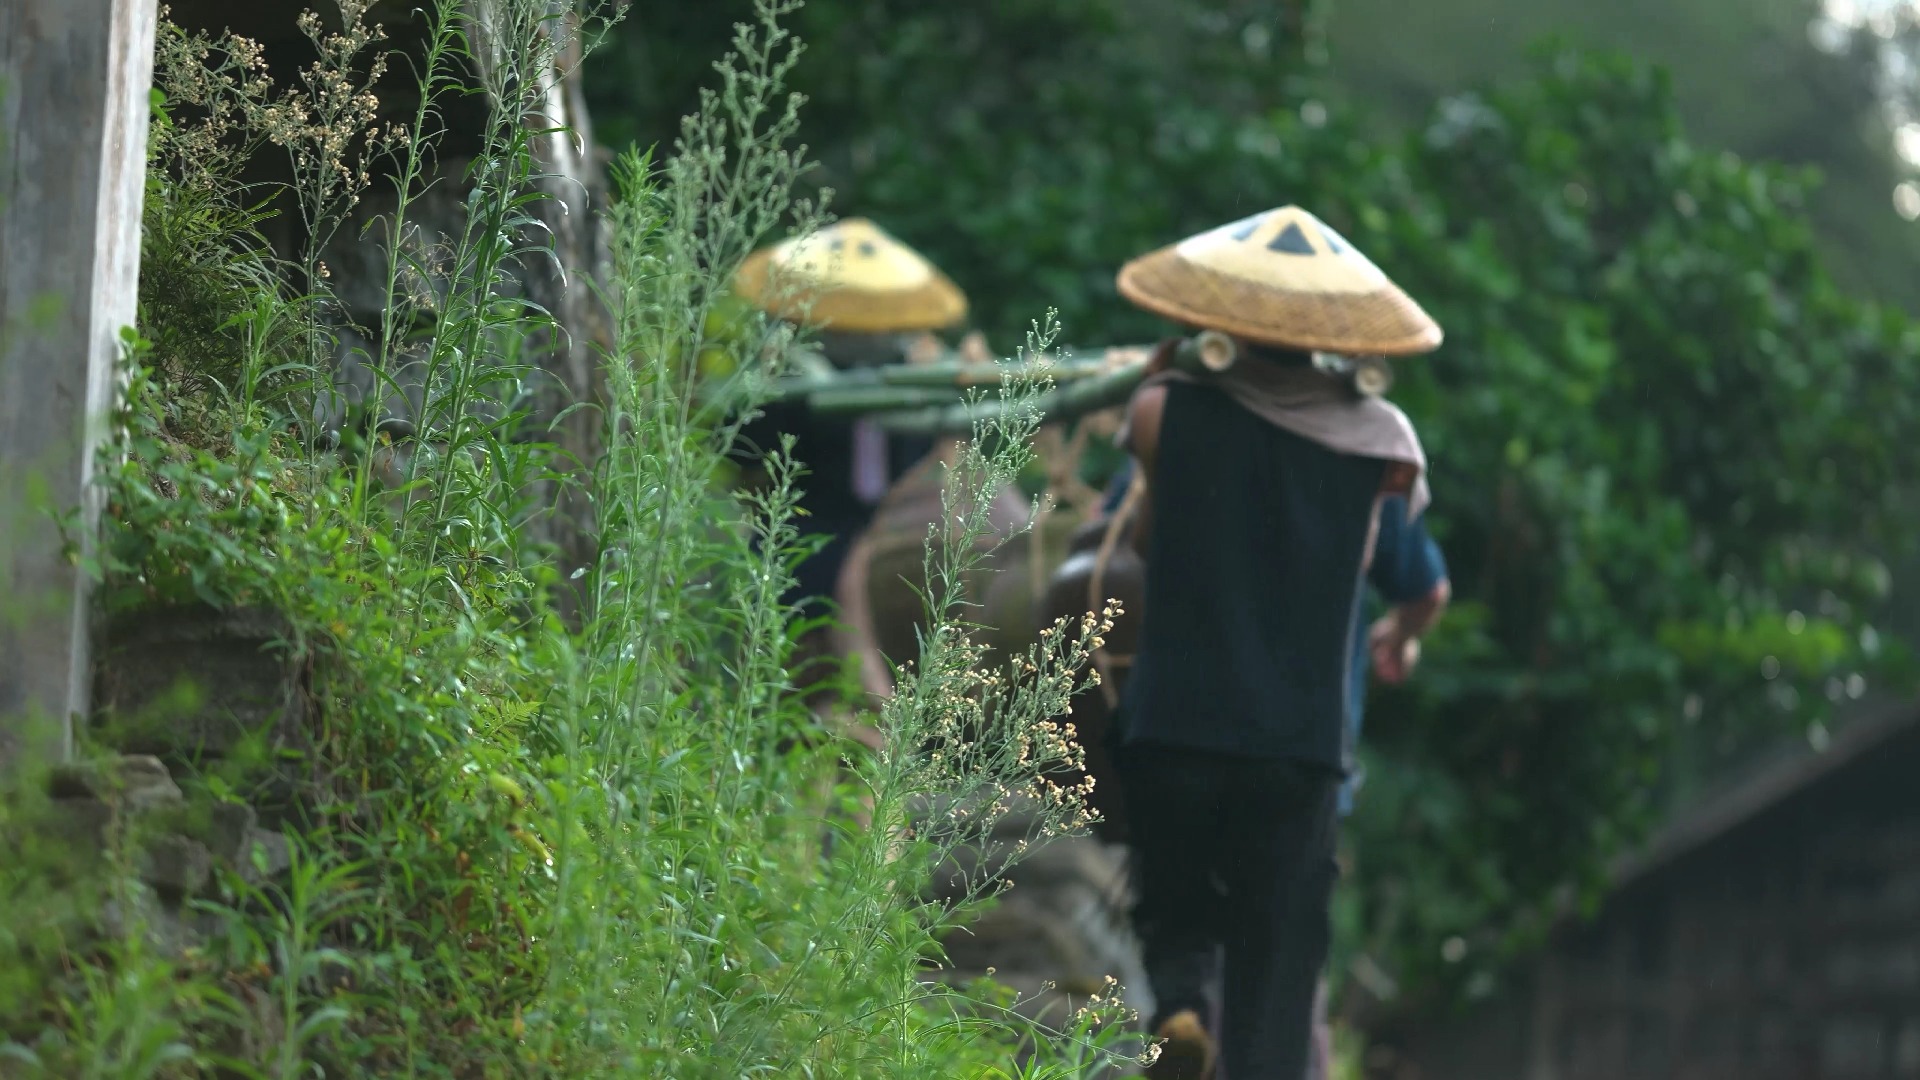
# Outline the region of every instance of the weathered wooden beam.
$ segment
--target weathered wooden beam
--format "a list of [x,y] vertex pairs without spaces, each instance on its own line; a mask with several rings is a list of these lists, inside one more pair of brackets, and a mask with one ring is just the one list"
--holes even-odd
[[68,551],[57,519],[71,523],[84,555],[89,553],[99,504],[89,481],[112,397],[121,330],[135,319],[156,0],[0,0],[0,547],[6,578],[0,589],[0,765],[19,760],[27,750],[66,757],[72,749],[71,717],[86,714],[89,694],[87,581]]

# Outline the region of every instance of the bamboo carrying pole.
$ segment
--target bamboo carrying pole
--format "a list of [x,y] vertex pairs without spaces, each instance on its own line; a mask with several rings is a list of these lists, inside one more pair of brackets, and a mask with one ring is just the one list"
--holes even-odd
[[[836,369],[816,348],[798,347],[788,357],[797,373],[777,380],[772,395],[775,401],[804,401],[815,413],[867,417],[884,429],[899,434],[964,435],[1008,406],[1007,398],[985,391],[1027,379],[1046,379],[1052,386],[1026,401],[1050,422],[1064,421],[1123,404],[1146,377],[1149,349],[1133,347],[1139,358],[1116,366],[1106,358],[1115,350],[1099,350],[1100,358],[1053,355],[1007,364],[971,359],[946,349],[928,362],[847,369]],[[1212,330],[1182,340],[1172,359],[1174,366],[1196,372],[1225,372],[1242,359],[1239,348],[1232,338]],[[1379,395],[1391,387],[1391,370],[1378,358],[1353,359],[1316,353],[1315,365],[1347,381],[1358,394]]]
[[[1139,349],[1142,359],[1116,367],[1104,361],[1059,361],[1033,369],[1035,375],[1042,374],[1055,385],[1026,401],[1050,422],[1064,421],[1124,403],[1147,375],[1150,350]],[[894,398],[892,407],[877,407],[883,399],[878,393],[857,399],[873,421],[891,432],[929,435],[966,433],[976,424],[998,415],[1010,402],[1003,396],[978,395],[970,400],[956,400],[955,388],[917,398]],[[1172,356],[1174,366],[1197,372],[1224,372],[1240,360],[1238,348],[1228,336],[1208,331],[1183,340]],[[1017,379],[1028,373],[1029,365],[974,365],[988,377],[969,386],[1001,385],[1001,378]],[[815,409],[823,408],[820,396],[813,399]]]

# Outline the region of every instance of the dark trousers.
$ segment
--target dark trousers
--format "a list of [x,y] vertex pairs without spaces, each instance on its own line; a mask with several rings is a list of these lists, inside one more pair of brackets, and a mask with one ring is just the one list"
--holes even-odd
[[1327,958],[1330,937],[1329,904],[1334,879],[1337,773],[1292,760],[1236,758],[1164,746],[1136,745],[1121,748],[1117,767],[1130,821],[1135,898],[1133,921],[1157,1007],[1153,1027],[1180,1010],[1192,1008],[1204,1018],[1218,952],[1225,951],[1220,1047],[1226,1080],[1302,1080],[1307,1070],[1316,986]]

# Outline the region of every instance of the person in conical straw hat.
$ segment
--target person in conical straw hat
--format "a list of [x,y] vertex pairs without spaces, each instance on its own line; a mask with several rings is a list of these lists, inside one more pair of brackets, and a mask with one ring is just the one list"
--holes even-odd
[[[968,301],[956,285],[927,259],[866,218],[844,219],[815,231],[756,251],[744,261],[736,279],[736,290],[779,319],[807,322],[833,337],[868,335],[884,337],[949,328],[965,318]],[[878,344],[854,341],[849,346]]]
[[[1199,334],[1160,343],[1149,376],[1134,393],[1120,440],[1133,459],[1132,538],[1147,567],[1138,642],[1110,738],[1130,830],[1136,899],[1133,917],[1157,1009],[1150,1026],[1165,1042],[1151,1076],[1198,1080],[1222,1064],[1231,1080],[1299,1080],[1307,1073],[1316,989],[1327,955],[1339,792],[1352,758],[1352,644],[1383,503],[1411,521],[1430,503],[1424,452],[1404,412],[1345,377],[1358,359],[1428,353],[1443,340],[1439,325],[1350,242],[1303,208],[1285,205],[1203,233],[1127,262],[1116,279],[1122,296]],[[1404,671],[1438,606],[1405,607],[1374,644],[1375,661]],[[1223,946],[1218,1031],[1205,1020]],[[1172,364],[1178,350],[1198,351],[1205,364]]]
[[[735,292],[771,316],[817,329],[821,353],[841,369],[905,362],[933,331],[948,329],[963,320],[969,307],[961,289],[923,256],[867,218],[852,217],[755,251],[744,262],[734,281]],[[774,404],[742,431],[741,445],[753,461],[787,432],[795,436],[794,457],[808,467],[799,504],[804,532],[827,535],[827,544],[796,568],[797,582],[785,599],[790,604],[809,604],[844,595],[841,585],[853,547],[887,489],[933,448],[929,438],[888,435],[869,419],[846,421],[814,415],[803,402]],[[802,643],[797,665],[807,667],[845,654],[854,642],[834,643],[826,632],[815,632]],[[884,673],[862,649],[868,689],[877,689]],[[847,603],[845,617],[856,620],[865,615],[863,604]]]

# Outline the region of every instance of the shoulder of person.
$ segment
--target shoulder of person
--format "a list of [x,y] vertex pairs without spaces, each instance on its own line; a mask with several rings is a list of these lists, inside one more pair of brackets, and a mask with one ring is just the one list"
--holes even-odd
[[1143,453],[1151,457],[1156,448],[1169,387],[1162,382],[1140,387],[1133,395],[1128,404],[1126,428],[1126,448],[1138,455]]
[[1411,494],[1419,475],[1419,469],[1410,463],[1398,461],[1393,461],[1388,463],[1382,474],[1381,485],[1381,492],[1388,495],[1405,497]]

